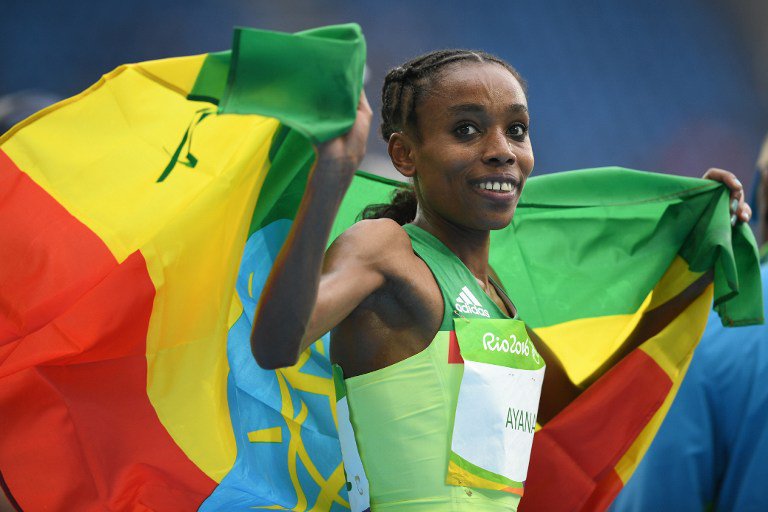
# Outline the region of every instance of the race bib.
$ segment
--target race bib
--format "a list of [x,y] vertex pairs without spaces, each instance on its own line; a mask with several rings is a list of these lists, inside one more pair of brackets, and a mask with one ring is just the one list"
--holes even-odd
[[545,367],[544,362],[527,334],[523,321],[508,319],[456,319],[455,331],[464,365],[464,371],[459,390],[446,483],[452,485],[499,490],[522,495],[528,467]]

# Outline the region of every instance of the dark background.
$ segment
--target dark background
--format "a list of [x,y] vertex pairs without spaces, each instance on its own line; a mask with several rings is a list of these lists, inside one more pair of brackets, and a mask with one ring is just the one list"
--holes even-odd
[[[66,97],[85,89],[101,75],[123,63],[229,49],[233,25],[295,31],[322,25],[354,21],[361,25],[368,42],[370,79],[366,88],[374,110],[378,109],[381,83],[388,69],[417,54],[441,47],[469,47],[496,53],[516,66],[529,83],[532,139],[536,158],[536,173],[609,165],[698,176],[710,166],[728,168],[750,185],[758,149],[768,125],[768,2],[761,0],[677,0],[673,2],[610,0],[575,2],[571,0],[462,2],[416,0],[358,1],[153,0],[80,0],[76,2],[3,0],[0,19],[0,96],[29,89]],[[386,174],[392,172],[383,144],[374,131],[364,168]]]

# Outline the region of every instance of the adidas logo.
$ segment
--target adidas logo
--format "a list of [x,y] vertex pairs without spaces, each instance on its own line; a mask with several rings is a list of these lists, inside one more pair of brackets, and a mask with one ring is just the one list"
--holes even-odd
[[467,286],[464,286],[455,301],[455,308],[458,312],[469,313],[488,318],[490,317],[488,310],[482,307],[481,303],[477,299],[468,288]]

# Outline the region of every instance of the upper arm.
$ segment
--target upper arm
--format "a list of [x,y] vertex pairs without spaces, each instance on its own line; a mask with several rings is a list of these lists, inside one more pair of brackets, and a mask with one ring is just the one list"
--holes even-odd
[[310,320],[306,345],[310,344],[344,320],[359,305],[368,297],[384,286],[391,277],[392,262],[398,260],[400,251],[412,251],[409,239],[402,227],[387,218],[359,222],[348,229],[331,244],[325,255],[316,301]]

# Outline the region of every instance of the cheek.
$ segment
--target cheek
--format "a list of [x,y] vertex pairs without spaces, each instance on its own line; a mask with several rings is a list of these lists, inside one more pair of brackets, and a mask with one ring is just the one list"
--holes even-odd
[[463,190],[466,185],[466,167],[454,160],[440,160],[430,161],[430,167],[419,173],[419,185],[422,204],[431,210],[439,212],[443,215],[452,217],[451,213],[467,208],[465,194]]
[[442,167],[444,172],[454,178],[464,178],[466,173],[469,172],[472,167],[478,163],[479,159],[476,149],[470,146],[452,147],[445,145],[439,154],[442,163]]
[[438,151],[431,152],[423,156],[417,163],[417,170],[421,173],[423,181],[428,181],[432,184],[445,186],[457,181],[461,181],[465,179],[466,172],[471,167],[472,161],[471,157],[459,151],[447,151],[444,147],[442,152]]
[[520,168],[521,168],[526,176],[532,174],[535,158],[529,141],[524,147],[522,147],[518,156]]

